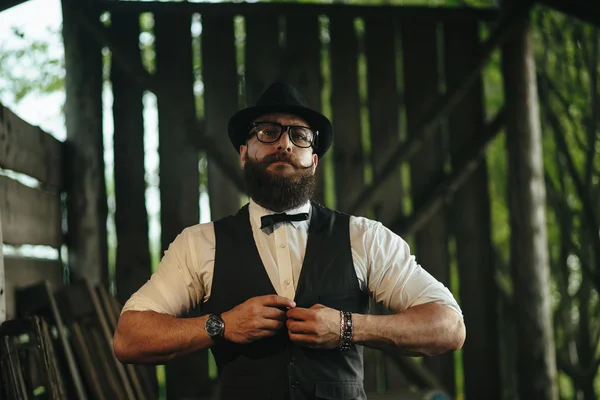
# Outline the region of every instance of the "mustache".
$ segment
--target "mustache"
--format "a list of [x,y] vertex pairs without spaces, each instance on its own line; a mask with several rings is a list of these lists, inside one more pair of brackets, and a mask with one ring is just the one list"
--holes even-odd
[[311,165],[307,167],[301,164],[294,155],[286,152],[277,152],[266,155],[258,161],[266,167],[273,163],[278,162],[286,162],[298,169],[305,169],[313,167]]

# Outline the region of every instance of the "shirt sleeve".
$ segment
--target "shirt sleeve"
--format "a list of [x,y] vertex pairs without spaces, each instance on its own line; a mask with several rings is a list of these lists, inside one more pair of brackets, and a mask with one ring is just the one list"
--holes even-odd
[[185,229],[170,245],[152,276],[125,304],[122,311],[152,311],[175,316],[179,316],[191,310],[203,301],[206,294],[204,278],[206,274],[206,265],[214,266],[214,232],[212,224],[205,224]]
[[363,217],[351,217],[351,241],[353,257],[358,275],[366,278],[366,284],[372,298],[394,312],[399,312],[416,305],[434,302],[443,304],[453,309],[462,317],[462,312],[451,291],[419,265],[410,251],[409,245],[399,236],[378,222]]

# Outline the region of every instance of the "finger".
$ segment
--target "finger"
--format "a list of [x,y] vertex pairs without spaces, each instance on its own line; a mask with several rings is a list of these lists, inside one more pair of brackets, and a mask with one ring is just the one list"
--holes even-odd
[[306,323],[302,321],[297,321],[289,319],[286,323],[287,328],[290,333],[297,334],[309,334],[313,333],[314,335],[314,330],[309,328],[311,327]]
[[262,317],[266,319],[270,319],[274,320],[285,321],[287,318],[286,312],[280,309],[272,307],[264,307],[262,311],[261,312]]
[[287,311],[287,317],[293,319],[301,321],[303,321],[311,319],[313,313],[311,310],[304,308],[297,307]]
[[286,308],[292,308],[296,306],[296,303],[292,300],[288,298],[282,296],[274,295],[266,295],[264,296],[260,296],[261,303],[265,306],[273,307]]
[[259,328],[262,330],[275,331],[283,329],[285,326],[285,322],[273,319],[262,319],[260,323]]
[[289,333],[289,337],[292,342],[305,346],[310,347],[316,347],[316,344],[317,345],[315,336],[304,334]]

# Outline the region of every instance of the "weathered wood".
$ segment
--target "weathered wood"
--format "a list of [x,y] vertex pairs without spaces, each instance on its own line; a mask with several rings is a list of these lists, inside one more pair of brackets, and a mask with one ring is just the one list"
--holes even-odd
[[456,87],[450,88],[444,95],[439,97],[435,102],[420,119],[414,130],[420,133],[412,135],[409,139],[400,143],[389,151],[387,156],[383,156],[384,162],[380,173],[374,175],[372,182],[364,187],[360,194],[352,203],[350,213],[356,214],[370,201],[381,183],[385,181],[400,163],[409,159],[420,149],[428,138],[435,133],[437,127],[449,114],[462,99],[480,75],[481,70],[486,64],[488,59],[498,46],[504,43],[512,29],[527,13],[531,7],[531,3],[527,1],[521,3],[505,16],[485,43],[480,47],[478,61]]
[[505,109],[501,109],[493,119],[486,127],[481,135],[467,144],[460,152],[456,159],[460,161],[460,166],[456,166],[450,175],[440,181],[431,191],[423,201],[418,204],[410,216],[406,217],[400,212],[391,225],[393,230],[401,236],[407,236],[417,231],[425,223],[445,204],[449,203],[455,194],[463,184],[477,168],[478,165],[482,162],[485,155],[484,151],[489,143],[499,134],[505,123],[506,119]]
[[6,285],[5,271],[3,249],[3,239],[2,216],[2,212],[0,209],[0,323],[6,320],[6,298],[7,294]]
[[2,214],[3,232],[4,243],[15,245],[29,244],[36,245],[47,245],[58,249],[63,242],[61,227],[61,205],[59,195],[28,187],[6,176],[0,176],[0,210]]
[[281,70],[282,50],[279,44],[279,24],[274,22],[272,18],[268,16],[252,14],[246,17],[245,22],[246,39],[245,44],[245,61],[244,65],[246,89],[246,102],[248,106],[253,106],[256,102],[263,91],[272,83],[281,78]]
[[[97,41],[111,50],[112,60],[118,64],[135,81],[142,87],[152,91],[159,97],[164,98],[170,96],[165,92],[164,85],[155,76],[148,73],[140,62],[136,62],[127,52],[122,51],[120,47],[112,37],[107,28],[102,25],[98,20],[91,20],[80,9],[76,14],[78,21]],[[242,193],[245,189],[241,171],[237,163],[221,155],[222,150],[212,138],[206,137],[203,133],[205,129],[201,122],[196,119],[189,121],[187,142],[198,150],[205,151],[207,155],[212,159]]]
[[[493,8],[486,9],[470,7],[433,7],[405,6],[401,7],[386,5],[371,6],[367,5],[329,4],[285,3],[285,14],[306,15],[334,14],[351,18],[372,16],[391,15],[403,21],[436,21],[453,19],[462,20],[485,20],[492,21],[498,18],[498,10]],[[283,8],[281,4],[257,3],[229,3],[215,4],[196,2],[179,2],[172,4],[156,1],[138,2],[130,1],[98,0],[95,5],[99,11],[120,12],[132,12],[136,13],[151,12],[158,14],[179,13],[183,12],[190,13],[232,15],[238,14],[243,15],[255,14],[272,16],[279,15]]]
[[[367,76],[370,136],[371,146],[371,161],[374,173],[380,173],[382,166],[381,154],[385,154],[388,149],[396,145],[400,141],[399,112],[399,101],[396,84],[396,71],[399,66],[396,63],[396,50],[395,46],[396,34],[394,19],[390,16],[366,18],[365,22],[365,43],[367,62]],[[396,171],[392,172],[386,182],[382,184],[372,205],[375,219],[388,224],[397,213],[402,210],[403,183],[400,168],[396,166]]]
[[[423,135],[419,128],[419,122],[422,117],[440,95],[438,66],[442,61],[437,58],[437,24],[424,22],[417,24],[406,24],[401,27],[404,80],[408,136]],[[423,267],[445,285],[449,287],[450,275],[449,269],[448,234],[445,212],[443,208],[434,215],[416,232],[415,241],[417,258]],[[429,192],[432,179],[439,177],[443,173],[444,153],[448,150],[443,147],[444,140],[440,129],[424,140],[424,145],[410,161],[411,189],[412,204],[420,204]],[[454,361],[451,352],[443,355],[424,359],[425,363],[438,378],[449,393],[454,394],[455,390]]]
[[[160,184],[161,208],[161,243],[164,251],[168,246],[183,229],[199,222],[199,185],[198,152],[187,143],[189,122],[196,119],[195,99],[193,91],[194,84],[191,27],[191,15],[187,14],[155,15],[156,59],[156,76],[162,81],[168,81],[169,85],[158,95],[159,128]],[[175,399],[202,397],[210,387],[204,383],[208,382],[208,354],[206,350],[181,359],[173,360],[167,364],[167,397]],[[196,380],[185,379],[186,371],[194,371]]]
[[[464,391],[466,398],[500,399],[502,395],[497,314],[489,311],[498,309],[498,292],[495,280],[494,257],[491,240],[490,200],[488,190],[488,176],[486,162],[480,162],[470,176],[454,196],[451,211],[452,230],[454,234],[460,281],[460,301],[464,316],[468,323],[470,340],[465,342],[463,350]],[[448,121],[450,150],[453,169],[462,168],[461,150],[473,142],[477,142],[485,131],[484,114],[483,83],[479,78],[460,104],[456,106]],[[453,87],[477,60],[475,55],[480,43],[478,22],[444,23],[446,84]],[[486,368],[481,368],[480,361],[486,359]]]
[[11,170],[31,176],[45,185],[57,188],[62,187],[62,143],[36,126],[31,125],[24,121],[7,108],[0,104],[0,168]]
[[[510,249],[510,262],[514,284],[515,316],[517,339],[517,369],[519,397],[525,399],[554,400],[558,398],[556,361],[550,290],[551,285],[546,222],[546,204],[541,132],[531,22],[527,19],[520,22],[502,49],[502,65],[507,116],[506,136],[508,159],[508,200],[511,232]],[[511,7],[518,7],[518,1],[505,0],[506,11]]]
[[75,361],[72,347],[69,341],[68,333],[53,295],[53,289],[47,279],[36,284],[30,285],[15,291],[16,314],[17,318],[21,318],[36,315],[44,318],[49,325],[56,330],[57,340],[57,348],[63,372],[69,372],[64,375],[66,395],[68,399],[79,399],[84,400],[86,396],[80,371]]
[[[321,95],[323,83],[321,72],[321,43],[319,37],[320,30],[317,15],[309,16],[301,16],[293,14],[286,14],[285,21],[285,47],[284,56],[281,62],[281,71],[286,81],[293,85],[305,96],[310,107],[318,111],[322,111],[322,104]],[[313,200],[324,204],[325,190],[325,181],[323,163],[316,170],[317,185]]]
[[62,0],[63,20],[63,38],[65,50],[66,85],[66,102],[65,106],[67,135],[66,146],[66,173],[68,233],[67,238],[70,271],[75,275],[91,279],[95,283],[108,283],[108,260],[106,220],[108,215],[104,165],[102,104],[102,56],[100,46],[93,38],[78,22],[81,15],[92,20],[99,20],[99,13],[81,11],[82,2],[75,0]]
[[16,318],[16,290],[45,281],[48,283],[50,289],[54,290],[63,286],[64,277],[62,261],[58,260],[39,259],[4,256],[5,272],[5,281],[6,309],[6,315],[7,319]]
[[349,201],[356,197],[364,183],[363,152],[361,137],[360,101],[358,87],[358,43],[354,25],[354,19],[349,17],[335,14],[330,17],[330,41],[332,93],[331,91],[332,119],[333,128],[339,135],[333,146],[336,197],[337,201],[336,208],[343,212],[348,212],[350,205]]
[[[133,293],[147,281],[151,274],[148,228],[148,219],[145,196],[146,185],[144,159],[144,123],[143,119],[142,88],[116,63],[112,63],[111,75],[113,95],[114,141],[114,157],[115,213],[115,222],[117,245],[115,279],[119,301],[123,304]],[[121,49],[129,54],[138,63],[142,63],[139,48],[139,15],[116,15],[112,14],[111,19],[111,32],[120,39]]]
[[[204,134],[214,140],[218,148],[222,149],[220,155],[231,160],[236,160],[239,164],[239,156],[230,143],[227,133],[227,126],[230,116],[238,110],[238,82],[233,19],[234,14],[206,17],[203,21],[203,28],[201,36],[201,42],[203,69],[205,130]],[[218,219],[237,212],[240,206],[240,192],[234,185],[224,179],[225,175],[216,163],[209,159],[208,168],[208,188],[212,219]]]

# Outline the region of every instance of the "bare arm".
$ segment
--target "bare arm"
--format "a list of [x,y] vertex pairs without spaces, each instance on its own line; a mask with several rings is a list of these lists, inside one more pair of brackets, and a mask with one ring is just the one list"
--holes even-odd
[[163,363],[173,358],[212,346],[213,342],[203,329],[207,316],[195,318],[180,318],[151,311],[125,311],[120,317],[113,341],[114,353],[118,360],[124,363]]
[[465,340],[466,330],[462,317],[451,308],[437,303],[428,303],[412,307],[393,315],[353,315],[353,341],[358,344],[381,349],[397,349],[408,355],[419,355],[432,356],[461,348]]
[[[465,338],[465,327],[461,316],[451,308],[437,303],[428,303],[412,307],[393,315],[371,315],[353,314],[353,342],[365,346],[387,350],[396,349],[407,355],[422,355],[431,356],[458,349],[463,345]],[[295,308],[288,311],[287,327],[291,340],[300,344],[315,348],[332,349],[340,346],[340,311],[317,304],[309,309]]]
[[[204,328],[208,316],[193,318],[180,318],[151,311],[125,311],[120,317],[113,341],[113,348],[116,358],[123,363],[163,363],[176,357],[213,346],[214,341],[209,337]],[[259,339],[271,336],[284,327],[286,317],[284,309],[295,307],[295,303],[289,299],[275,295],[267,295],[252,298],[221,315],[225,325],[224,339],[237,343],[249,343]]]

